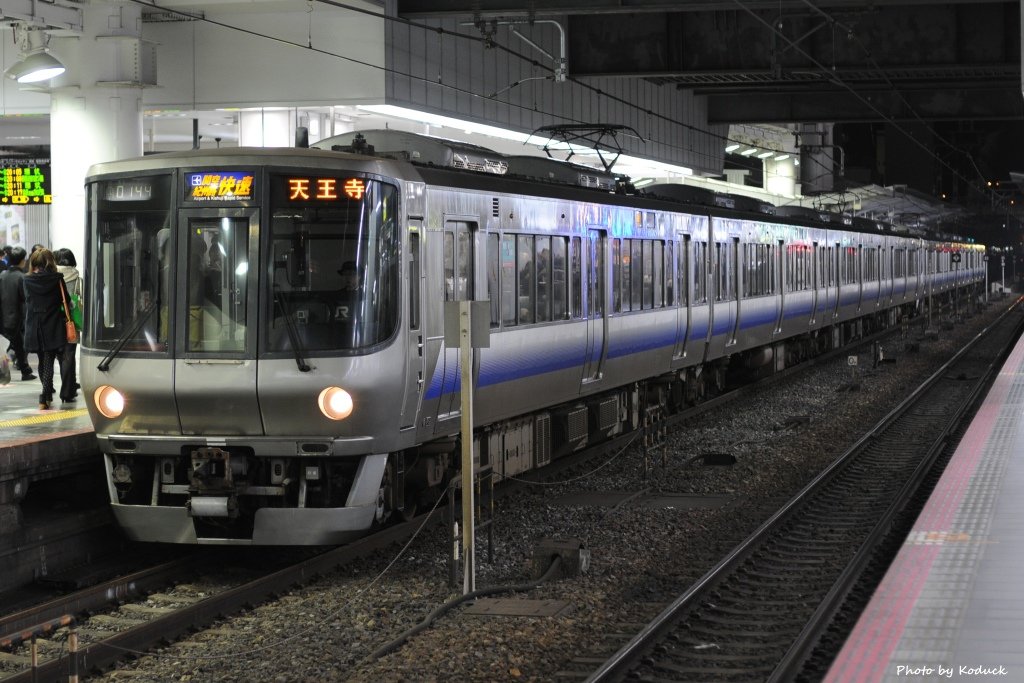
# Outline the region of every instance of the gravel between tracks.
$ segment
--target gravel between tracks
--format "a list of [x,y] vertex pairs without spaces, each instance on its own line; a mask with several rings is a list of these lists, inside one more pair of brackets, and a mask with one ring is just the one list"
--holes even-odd
[[[850,391],[851,371],[844,358],[826,363],[707,415],[668,435],[663,468],[659,450],[646,477],[640,447],[634,444],[597,472],[566,475],[564,483],[531,486],[497,503],[494,564],[478,560],[477,588],[530,582],[530,554],[537,541],[545,537],[580,538],[593,553],[588,573],[578,577],[555,580],[514,597],[566,602],[566,609],[555,617],[472,616],[458,606],[393,652],[373,661],[369,655],[460,593],[447,588],[446,533],[440,528],[423,532],[396,561],[399,547],[292,591],[279,600],[221,621],[215,626],[104,674],[99,680],[147,682],[266,681],[438,682],[455,681],[553,681],[560,671],[581,670],[572,658],[607,657],[625,642],[627,627],[649,620],[852,443],[1006,306],[999,302],[912,352],[901,352],[894,341],[884,346],[898,361],[871,370],[869,353],[860,351],[859,389]],[[644,497],[621,506],[564,504],[563,497],[588,492],[637,492],[725,496],[697,507],[644,505]],[[707,466],[687,460],[704,453],[730,453],[737,458],[732,466]]]

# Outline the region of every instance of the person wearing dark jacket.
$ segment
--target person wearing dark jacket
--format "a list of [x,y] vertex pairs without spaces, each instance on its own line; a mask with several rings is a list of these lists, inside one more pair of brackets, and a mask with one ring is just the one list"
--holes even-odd
[[[55,360],[62,357],[67,340],[66,336],[64,300],[69,299],[63,277],[57,270],[53,253],[44,248],[33,252],[29,260],[30,273],[24,277],[22,283],[25,295],[25,312],[24,344],[26,350],[37,353],[39,361],[38,372],[43,387],[39,399],[39,408],[43,410],[50,408],[54,391],[53,378]],[[73,381],[66,381],[64,368],[62,368],[60,396],[63,402],[73,401],[75,396]]]
[[22,374],[22,380],[33,380],[35,377],[28,362],[23,344],[25,314],[24,297],[22,282],[25,276],[23,265],[26,255],[26,249],[14,246],[8,259],[10,268],[0,273],[0,329],[10,343],[10,348],[14,353],[14,365]]
[[[71,304],[73,299],[75,307],[81,307],[83,303],[84,285],[82,277],[77,268],[77,262],[72,250],[65,248],[60,248],[53,253],[57,266],[57,270],[64,278],[66,290],[71,295],[67,303]],[[78,343],[69,343],[65,346],[63,355],[57,359],[60,367],[62,385],[73,386],[76,392],[80,386],[77,381],[76,364],[76,351],[78,347]],[[74,396],[73,391],[68,394]]]

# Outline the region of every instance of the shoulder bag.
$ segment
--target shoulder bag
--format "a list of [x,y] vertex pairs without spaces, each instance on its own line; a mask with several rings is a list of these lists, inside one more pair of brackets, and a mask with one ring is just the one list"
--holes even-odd
[[66,295],[64,283],[62,281],[58,283],[60,290],[66,320],[65,324],[66,330],[66,337],[67,343],[74,344],[78,343],[78,332],[70,312]]

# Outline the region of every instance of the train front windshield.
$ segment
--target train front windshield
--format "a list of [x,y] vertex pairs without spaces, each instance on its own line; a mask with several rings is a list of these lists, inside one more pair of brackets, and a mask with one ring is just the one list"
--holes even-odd
[[[88,194],[92,263],[86,344],[97,349],[166,353],[174,345],[177,309],[187,353],[244,352],[246,336],[260,329],[259,350],[272,353],[354,353],[385,342],[396,332],[398,322],[401,235],[397,223],[397,187],[372,179],[270,174],[263,208],[256,206],[260,216],[259,270],[247,262],[253,251],[245,218],[259,202],[248,202],[242,207],[200,215],[175,201],[171,174],[92,183]],[[207,339],[207,308],[218,322],[216,344]],[[260,287],[259,305],[246,306],[248,286]],[[220,266],[212,295],[209,275],[215,258]],[[256,314],[262,313],[265,323],[257,325]]]
[[85,343],[95,348],[109,349],[121,342],[126,350],[162,352],[168,348],[173,259],[172,246],[171,177],[164,175],[92,183],[88,195],[92,258],[87,282],[90,286],[90,296],[86,297],[88,320]]
[[[364,179],[272,177],[270,299],[272,303],[267,348],[270,352],[288,350],[317,352],[366,348],[384,342],[397,330],[401,239],[396,222],[397,192],[395,186]],[[349,196],[340,191],[348,184]],[[328,199],[316,197],[326,192]]]

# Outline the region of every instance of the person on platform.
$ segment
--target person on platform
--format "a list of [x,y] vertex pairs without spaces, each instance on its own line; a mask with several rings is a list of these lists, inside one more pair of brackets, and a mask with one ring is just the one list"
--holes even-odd
[[[77,268],[77,261],[72,251],[67,248],[62,248],[54,252],[58,272],[63,276],[69,296],[69,303],[73,301],[76,308],[83,309],[84,305],[84,282],[80,273]],[[61,381],[62,385],[74,386],[75,394],[80,386],[77,381],[76,360],[77,343],[69,343],[65,345],[63,356],[57,359],[60,366]],[[70,400],[74,400],[74,395]]]
[[[39,397],[39,409],[45,410],[50,408],[54,391],[53,377],[55,361],[62,356],[67,343],[64,302],[69,299],[63,276],[58,272],[53,253],[44,248],[36,251],[31,255],[29,262],[30,273],[24,277],[22,283],[25,295],[25,317],[24,340],[25,349],[36,353],[39,361],[38,371],[43,390]],[[60,396],[64,404],[75,400],[75,391],[73,383],[68,383],[62,372]]]
[[36,379],[27,360],[23,342],[25,318],[25,301],[22,282],[25,277],[24,266],[26,251],[21,247],[15,247],[11,250],[8,269],[0,273],[0,328],[10,343],[10,349],[14,354],[14,366],[21,371],[23,381]]

